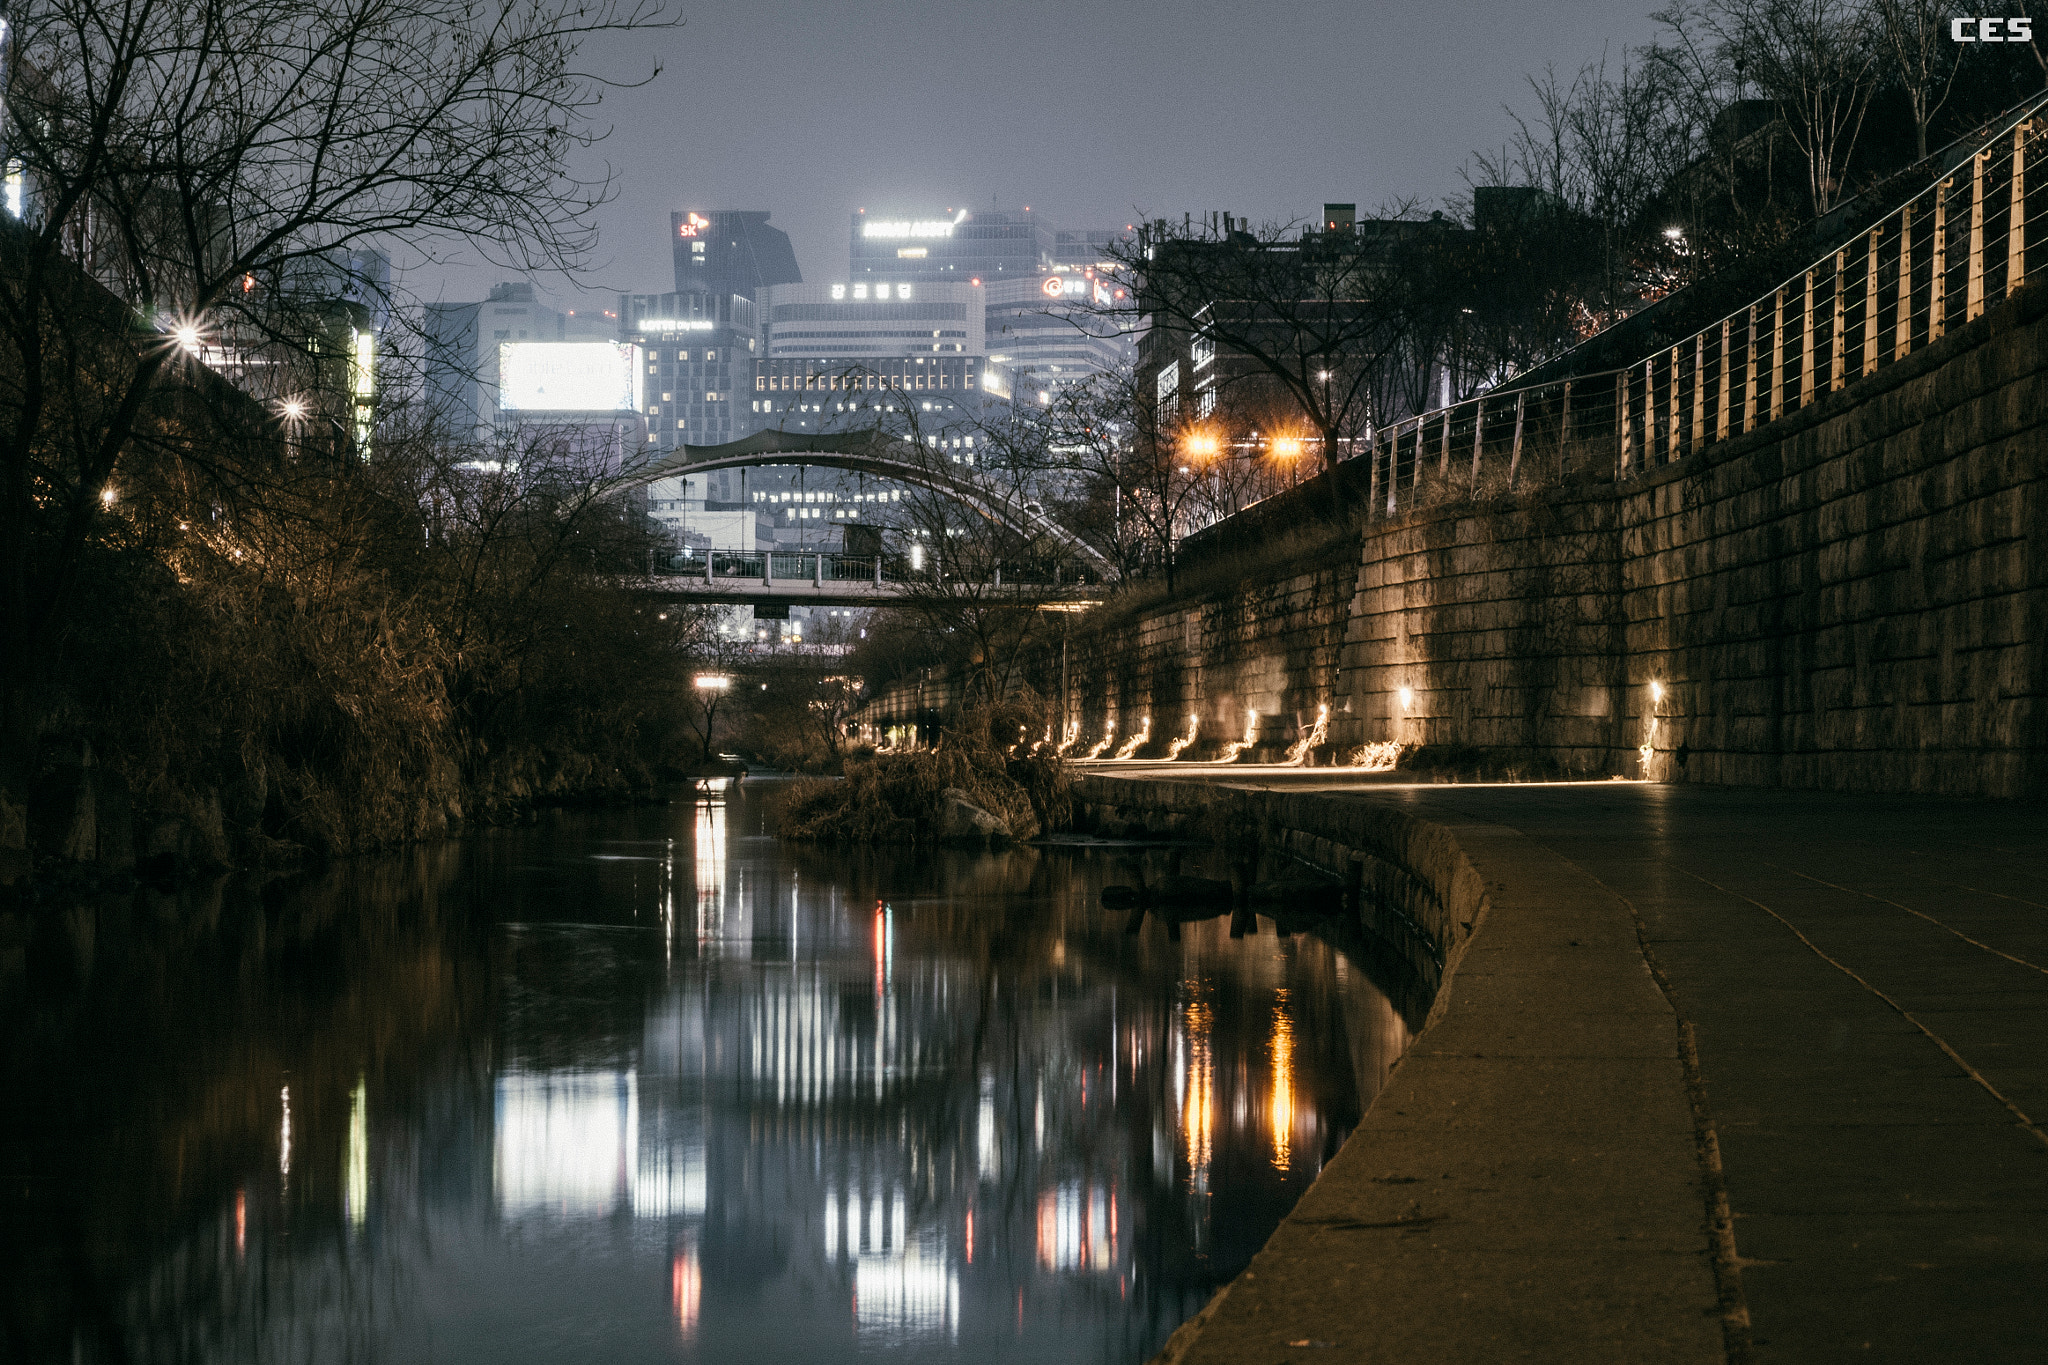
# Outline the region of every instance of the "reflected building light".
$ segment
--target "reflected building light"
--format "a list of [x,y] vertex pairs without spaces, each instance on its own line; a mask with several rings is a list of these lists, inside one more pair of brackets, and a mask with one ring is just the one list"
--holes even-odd
[[854,1289],[854,1316],[863,1346],[903,1346],[928,1343],[937,1338],[957,1342],[959,1329],[959,1278],[942,1257],[932,1256],[920,1249],[910,1249],[899,1255],[860,1255],[855,1264]]
[[547,1072],[507,1071],[497,1080],[494,1167],[495,1188],[501,1210],[508,1215],[603,1216],[632,1205],[637,1172],[638,1118],[637,1074],[633,1071],[567,1069]]
[[352,1094],[346,1167],[345,1207],[348,1222],[359,1229],[367,1219],[368,1185],[367,1097],[365,1078],[360,1076]]
[[753,938],[750,915],[743,881],[734,897],[727,897],[725,882],[727,867],[727,808],[722,801],[704,801],[697,804],[693,834],[700,951],[710,956],[750,955]]
[[1273,1070],[1273,1083],[1271,1103],[1271,1123],[1274,1145],[1273,1165],[1284,1173],[1290,1169],[1292,1139],[1295,1115],[1293,1089],[1294,1028],[1288,1012],[1288,990],[1284,987],[1277,990],[1271,1047]]
[[672,1300],[681,1336],[686,1341],[693,1340],[697,1330],[701,1292],[701,1266],[696,1248],[686,1242],[684,1249],[675,1256],[672,1265]]
[[1037,1260],[1044,1269],[1059,1271],[1108,1271],[1114,1269],[1117,1255],[1115,1201],[1112,1191],[1076,1180],[1042,1191],[1037,1206]]
[[291,1106],[289,1085],[281,1088],[282,1115],[280,1129],[280,1171],[282,1192],[288,1196],[291,1167],[292,1143]]
[[[630,1195],[635,1216],[653,1219],[681,1218],[701,1219],[706,1211],[708,1187],[705,1144],[701,1133],[693,1125],[680,1134],[651,1133],[647,1142],[641,1143],[637,1169]],[[663,1114],[662,1120],[671,1120],[678,1115]]]
[[992,1073],[984,1071],[980,1080],[980,1093],[977,1121],[978,1169],[982,1179],[993,1179],[998,1176],[1000,1165],[1000,1138],[997,1130],[994,1097],[994,1079]]
[[1209,1164],[1211,1159],[1215,1116],[1214,1067],[1210,1037],[1213,1015],[1206,1001],[1192,997],[1183,1007],[1183,1025],[1186,1036],[1186,1070],[1185,1099],[1182,1106],[1182,1122],[1186,1156],[1196,1191],[1206,1191]]
[[247,1215],[246,1190],[238,1188],[235,1199],[235,1247],[238,1261],[242,1259],[246,1253]]

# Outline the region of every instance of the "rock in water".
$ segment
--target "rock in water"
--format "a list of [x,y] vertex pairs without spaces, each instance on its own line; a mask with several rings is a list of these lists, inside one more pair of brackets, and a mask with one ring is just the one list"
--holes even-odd
[[1114,884],[1104,886],[1100,892],[1100,902],[1103,907],[1111,909],[1126,909],[1142,905],[1143,899],[1139,889],[1128,885]]
[[1008,841],[1012,835],[1007,823],[975,804],[963,789],[949,788],[941,792],[938,825],[938,838],[943,843],[983,847]]

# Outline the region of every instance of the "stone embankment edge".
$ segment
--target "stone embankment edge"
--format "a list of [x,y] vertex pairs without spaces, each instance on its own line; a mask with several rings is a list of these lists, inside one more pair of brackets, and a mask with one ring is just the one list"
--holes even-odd
[[[1728,1361],[1740,1354],[1712,1321],[1729,1318],[1711,1226],[1712,1187],[1696,1164],[1693,1084],[1674,1017],[1636,938],[1633,910],[1511,830],[1479,825],[1456,830],[1349,794],[1285,793],[1200,782],[1088,775],[1076,800],[1083,823],[1110,835],[1236,834],[1345,878],[1361,921],[1438,987],[1427,1018],[1362,1124],[1246,1272],[1175,1333],[1152,1365],[1203,1365],[1275,1348],[1348,1346],[1327,1358],[1419,1359],[1691,1360]],[[1384,1308],[1390,1298],[1434,1303],[1429,1277],[1449,1275],[1463,1287],[1452,1315]],[[1328,1245],[1331,1231],[1403,1240],[1373,1249],[1366,1264],[1329,1261],[1362,1249]],[[1477,936],[1498,914],[1495,891],[1508,896],[1508,919],[1480,946],[1470,987],[1457,979]],[[1449,1218],[1386,1202],[1411,1188]],[[1604,1172],[1623,1162],[1639,1169],[1613,1181]],[[1225,1303],[1238,1286],[1249,1286],[1245,1305]],[[1638,1111],[1630,1087],[1647,1092]]]
[[1252,790],[1203,781],[1127,778],[1093,774],[1081,778],[1076,791],[1076,809],[1084,826],[1100,833],[1123,836],[1178,836],[1195,832],[1223,805],[1238,807],[1231,825],[1257,831],[1252,837],[1267,851],[1289,854],[1345,882],[1363,926],[1404,959],[1432,991],[1446,981],[1487,911],[1486,884],[1449,829],[1380,804],[1334,800],[1318,794]]

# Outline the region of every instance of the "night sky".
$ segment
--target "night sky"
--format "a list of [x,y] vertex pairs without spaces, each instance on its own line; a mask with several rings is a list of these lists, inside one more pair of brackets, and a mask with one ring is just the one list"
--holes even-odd
[[[909,215],[960,207],[1035,207],[1066,227],[1116,227],[1147,218],[1227,210],[1258,222],[1316,217],[1324,200],[1357,202],[1362,215],[1403,196],[1434,202],[1464,191],[1461,173],[1475,147],[1499,146],[1512,129],[1502,103],[1530,108],[1525,77],[1554,63],[1562,73],[1651,39],[1658,0],[1438,0],[1422,3],[1011,0],[683,0],[684,27],[590,51],[593,66],[621,76],[644,75],[657,55],[665,71],[647,87],[612,94],[599,115],[615,129],[578,169],[616,168],[619,195],[600,215],[601,244],[582,283],[588,297],[673,288],[667,218],[677,207],[765,208],[792,238],[806,281],[829,282],[845,273],[849,214],[856,208]],[[406,271],[409,286],[423,298],[476,299],[504,272],[473,264]],[[573,284],[537,279],[559,306],[576,306]]]

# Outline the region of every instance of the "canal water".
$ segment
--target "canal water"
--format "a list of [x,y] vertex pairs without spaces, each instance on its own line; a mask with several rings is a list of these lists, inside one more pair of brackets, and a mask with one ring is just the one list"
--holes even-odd
[[1140,1362],[1249,1259],[1339,1146],[1404,1045],[1420,1002],[1397,1008],[1366,945],[1314,933],[1230,937],[1228,917],[1172,925],[1099,907],[1101,886],[1167,871],[1168,850],[1091,844],[916,856],[790,846],[774,837],[772,782],[631,812],[578,813],[301,879],[83,906],[37,943],[11,1005],[7,1288],[9,1358],[97,1361],[829,1362],[883,1355],[918,1361]]

